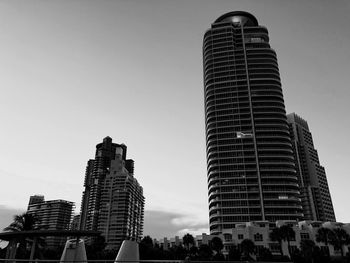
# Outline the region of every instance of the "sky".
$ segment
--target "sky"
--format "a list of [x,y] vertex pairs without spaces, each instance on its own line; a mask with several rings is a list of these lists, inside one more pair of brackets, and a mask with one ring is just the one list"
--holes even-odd
[[321,0],[265,1],[203,0],[108,0],[37,1],[0,0],[0,180],[0,230],[11,222],[13,215],[25,211],[30,195],[43,194],[46,200],[61,199],[76,202],[75,212],[79,214],[86,163],[95,155],[95,147],[106,136],[112,137],[114,142],[127,144],[128,157],[135,161],[135,176],[143,187],[146,200],[144,234],[157,238],[208,232],[208,208],[206,170],[202,57],[202,41],[204,33],[215,19],[226,12],[239,10],[251,12],[269,31],[271,48],[276,49],[287,113],[295,112],[308,121],[321,164],[325,167],[337,221],[350,223],[350,213],[347,203],[349,187],[348,162],[350,151],[349,94],[348,76],[350,72],[350,37],[349,22],[350,2],[346,0],[331,1]]

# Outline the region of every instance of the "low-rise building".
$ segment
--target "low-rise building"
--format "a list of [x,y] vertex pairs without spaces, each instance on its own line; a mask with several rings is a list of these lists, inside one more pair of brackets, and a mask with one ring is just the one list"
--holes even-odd
[[[274,222],[262,221],[254,221],[256,222],[236,223],[231,233],[226,233],[218,236],[223,242],[224,248],[222,252],[226,256],[228,256],[230,249],[234,247],[239,247],[242,241],[246,239],[249,239],[253,241],[256,247],[257,254],[265,248],[270,250],[273,255],[281,255],[281,249],[284,255],[289,255],[289,253],[287,241],[282,241],[282,248],[281,248],[279,243],[270,239],[270,234],[276,227],[280,227],[284,225],[290,226],[295,231],[295,237],[290,239],[290,251],[292,252],[297,249],[301,249],[301,244],[303,240],[312,240],[321,250],[326,251],[331,256],[340,256],[342,251],[335,249],[333,245],[321,242],[317,242],[317,235],[318,229],[322,227],[333,230],[336,229],[344,229],[350,236],[350,223],[347,224],[339,222],[304,221],[278,221]],[[182,239],[177,236],[173,238],[162,238],[156,242],[164,251],[176,246],[182,245]],[[195,246],[198,247],[203,244],[210,245],[210,241],[216,235],[208,235],[204,233],[203,234],[194,236]],[[350,247],[344,245],[343,249],[344,255],[350,250]]]
[[[156,243],[164,250],[167,250],[176,246],[182,246],[183,244],[182,238],[178,237],[180,236],[174,236],[176,237],[171,237],[169,238],[165,237],[160,239],[155,242]],[[200,234],[202,235],[198,235],[194,236],[194,244],[196,247],[200,247],[203,244],[209,245],[210,241],[214,236],[215,235],[208,235],[205,233]]]
[[[290,251],[292,252],[296,249],[300,249],[300,245],[303,240],[312,240],[321,250],[328,251],[331,256],[336,256],[340,255],[340,250],[336,250],[332,245],[321,242],[317,242],[316,238],[318,229],[322,227],[332,229],[340,228],[345,230],[350,235],[350,224],[346,224],[338,222],[305,221],[280,221],[274,222],[259,221],[255,222],[251,222],[236,224],[232,231],[232,236],[228,238],[229,234],[225,234],[225,239],[224,241],[226,253],[229,246],[238,246],[245,239],[251,239],[255,244],[258,252],[261,248],[268,248],[272,253],[276,255],[280,254],[281,249],[279,243],[270,239],[270,234],[274,228],[284,225],[288,225],[295,231],[295,238],[290,239]],[[289,254],[287,241],[282,241],[282,249],[284,256]],[[344,246],[344,253],[350,251],[348,247]]]

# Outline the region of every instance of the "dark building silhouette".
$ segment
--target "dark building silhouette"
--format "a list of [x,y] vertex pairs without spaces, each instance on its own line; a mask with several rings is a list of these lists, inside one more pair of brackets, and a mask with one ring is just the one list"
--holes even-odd
[[[37,227],[41,230],[69,230],[72,218],[72,214],[74,206],[74,203],[69,201],[63,200],[53,200],[45,201],[44,196],[40,195],[30,196],[29,206],[28,204],[27,213],[34,215],[40,220],[35,227]],[[47,236],[45,240],[47,247],[52,249],[56,249],[61,246],[64,246],[67,238],[58,236]]]
[[78,215],[74,215],[70,225],[70,230],[79,230],[80,228],[80,214]]
[[237,11],[228,13],[219,17],[205,33],[203,43],[206,136],[210,229],[211,234],[219,234],[232,229],[236,223],[261,220],[271,221],[282,220],[297,220],[303,218],[298,182],[293,155],[293,150],[289,132],[276,55],[275,51],[270,47],[268,31],[265,27],[259,25],[257,19],[252,15],[246,12]]
[[134,171],[134,161],[126,158],[127,147],[123,144],[112,143],[111,137],[105,137],[103,142],[97,145],[95,159],[89,160],[86,169],[84,185],[85,189],[83,193],[80,220],[80,228],[83,230],[90,230],[101,231],[107,244],[107,249],[118,249],[124,239],[128,239],[139,240],[142,235],[143,228],[144,202],[143,190],[133,175]]
[[320,165],[317,151],[314,147],[312,136],[306,121],[296,114],[292,113],[287,115],[288,122],[290,126],[290,132],[293,145],[296,164],[296,168],[298,176],[302,202],[304,218],[305,220],[324,221],[336,221],[330,193],[324,167]]

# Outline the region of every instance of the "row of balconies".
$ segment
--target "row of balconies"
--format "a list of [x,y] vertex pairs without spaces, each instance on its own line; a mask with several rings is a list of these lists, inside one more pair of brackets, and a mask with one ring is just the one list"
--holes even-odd
[[218,85],[208,85],[205,91],[205,98],[208,100],[211,96],[215,96],[215,99],[220,98],[220,94],[224,98],[229,95],[236,99],[240,99],[242,95],[244,96],[248,96],[250,90],[251,96],[269,96],[278,95],[283,97],[283,95],[279,79],[266,78],[264,79],[251,79],[249,89],[247,84],[246,79],[238,80],[233,83],[231,82],[224,82],[226,83],[230,83],[232,84],[222,86]]
[[272,54],[268,52],[265,53],[267,54],[258,54],[250,55],[246,57],[240,56],[235,55],[232,51],[232,49],[226,49],[219,49],[215,52],[209,53],[208,54],[204,56],[204,68],[209,65],[212,64],[214,65],[221,62],[231,62],[228,64],[236,66],[241,65],[245,66],[248,65],[252,65],[256,63],[262,63],[274,65],[278,67],[277,59],[275,54]]
[[[246,65],[249,67],[255,67],[256,65],[263,64],[269,65],[272,67],[278,68],[278,64],[276,59],[270,57],[270,59],[265,58],[261,59],[250,59],[247,64],[245,59],[236,60],[235,56],[224,56],[224,54],[221,54],[222,56],[215,57],[209,58],[208,59],[204,61],[204,71],[208,69],[213,68],[224,66],[226,66],[245,67]],[[220,53],[216,54],[220,55]],[[225,50],[223,53],[226,52]]]

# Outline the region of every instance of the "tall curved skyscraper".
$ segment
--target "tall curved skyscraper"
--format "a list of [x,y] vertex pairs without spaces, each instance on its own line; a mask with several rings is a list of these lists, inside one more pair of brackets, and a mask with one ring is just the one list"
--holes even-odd
[[234,227],[235,223],[251,221],[258,221],[295,220],[302,218],[302,211],[299,188],[293,156],[293,150],[289,133],[276,55],[275,51],[270,46],[267,28],[259,25],[257,19],[247,12],[237,11],[225,14],[216,19],[209,30],[204,34],[203,48],[205,103],[206,135],[210,229],[211,234],[225,233]]

